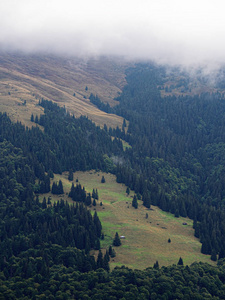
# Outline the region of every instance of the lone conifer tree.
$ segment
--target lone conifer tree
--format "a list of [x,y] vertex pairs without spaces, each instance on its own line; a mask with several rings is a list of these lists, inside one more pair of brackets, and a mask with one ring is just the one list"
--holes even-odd
[[113,245],[116,246],[120,246],[121,245],[121,241],[117,232],[116,233],[113,241]]
[[159,269],[159,265],[158,261],[156,261],[153,266],[154,269]]
[[180,256],[178,263],[178,265],[182,265],[183,267],[183,260]]
[[132,205],[136,210],[138,207],[137,197],[135,194],[132,201]]

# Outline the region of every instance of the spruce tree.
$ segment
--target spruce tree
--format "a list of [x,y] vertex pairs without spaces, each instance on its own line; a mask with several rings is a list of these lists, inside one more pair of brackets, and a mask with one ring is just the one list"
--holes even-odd
[[131,188],[127,187],[126,191],[127,197],[130,193],[130,189]]
[[103,268],[103,256],[101,251],[100,249],[98,254],[96,267],[99,268]]
[[95,199],[96,199],[96,193],[94,187],[92,193],[92,198]]
[[91,197],[89,192],[88,195],[86,197],[85,203],[87,206],[91,205]]
[[156,261],[153,266],[154,269],[159,269],[159,265],[158,261]]
[[42,204],[42,208],[45,209],[47,208],[47,202],[45,197],[44,196]]
[[73,181],[73,171],[71,168],[69,171],[68,179],[69,181]]
[[112,246],[110,244],[108,252],[111,257],[112,254]]
[[109,272],[110,268],[109,267],[109,262],[110,258],[107,250],[106,249],[106,254],[104,255],[103,262],[103,268],[107,271]]
[[217,259],[217,255],[215,249],[213,249],[212,252],[211,259],[212,261],[216,261]]
[[150,192],[144,192],[142,197],[143,205],[148,208],[150,208],[151,204]]
[[58,189],[58,194],[64,194],[63,185],[61,180],[59,180]]
[[95,244],[95,248],[93,249],[97,250],[100,250],[100,243],[99,239],[96,239]]
[[138,207],[137,197],[135,194],[132,201],[132,205],[136,210]]
[[50,205],[51,205],[51,198],[49,196],[48,199],[47,204]]
[[178,263],[178,265],[184,266],[183,265],[183,260],[180,256]]
[[113,241],[113,245],[116,246],[116,247],[121,245],[121,241],[119,236],[117,232],[116,233]]

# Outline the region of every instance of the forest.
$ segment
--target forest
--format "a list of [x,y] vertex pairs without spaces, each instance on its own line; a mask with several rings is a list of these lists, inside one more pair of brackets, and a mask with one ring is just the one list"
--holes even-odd
[[[0,242],[0,299],[205,299],[225,299],[225,270],[224,266],[225,250],[225,167],[225,100],[222,93],[206,93],[190,96],[173,96],[161,97],[160,90],[165,81],[165,69],[151,64],[139,64],[127,70],[127,84],[118,98],[119,104],[112,108],[102,102],[97,95],[90,94],[90,101],[103,110],[124,117],[123,129],[97,126],[86,117],[76,118],[63,108],[52,102],[41,98],[39,105],[44,108],[44,113],[39,116],[31,114],[30,119],[33,123],[33,128],[28,128],[18,122],[14,124],[5,112],[0,114]],[[86,193],[85,187],[71,185],[70,196],[74,202],[72,206],[62,200],[52,204],[50,199],[39,200],[40,195],[50,191],[50,178],[54,177],[54,173],[84,171],[93,169],[115,174],[118,182],[123,183],[130,189],[134,190],[145,207],[156,205],[165,211],[171,212],[176,217],[188,217],[192,219],[195,235],[202,244],[201,253],[211,255],[211,259],[218,262],[216,267],[201,263],[195,263],[190,266],[184,266],[179,259],[179,264],[168,267],[155,265],[151,267],[146,265],[146,271],[132,270],[124,266],[109,270],[110,253],[112,249],[103,253],[100,247],[100,240],[102,233],[101,222],[96,213],[92,215],[88,209],[91,202],[91,195]],[[61,194],[63,186],[55,184],[52,188],[52,193]],[[123,150],[122,141],[126,141],[131,146]],[[98,252],[98,258],[90,254],[93,248]]]

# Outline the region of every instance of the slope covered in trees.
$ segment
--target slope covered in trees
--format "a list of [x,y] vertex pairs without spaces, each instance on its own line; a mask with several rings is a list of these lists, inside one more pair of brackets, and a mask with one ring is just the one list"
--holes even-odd
[[[104,257],[100,250],[97,261],[88,253],[98,244],[101,233],[101,224],[96,214],[93,217],[82,203],[71,206],[61,201],[52,206],[39,202],[38,196],[34,198],[34,192],[41,193],[49,191],[50,174],[56,172],[97,169],[116,173],[118,182],[123,182],[141,196],[146,208],[153,204],[178,216],[187,216],[193,219],[195,234],[202,243],[202,253],[211,254],[213,260],[225,258],[225,214],[224,210],[225,188],[225,169],[224,164],[225,142],[225,100],[219,93],[194,96],[160,98],[159,86],[163,84],[165,70],[152,65],[139,65],[127,71],[127,85],[118,99],[119,105],[113,109],[103,105],[97,96],[92,95],[91,100],[94,104],[121,116],[130,122],[127,131],[109,128],[100,129],[85,117],[77,119],[69,114],[66,110],[44,99],[39,103],[44,109],[44,114],[30,118],[41,127],[25,128],[21,123],[12,123],[6,114],[0,114],[0,195],[1,199],[0,224],[0,278],[1,282],[0,294],[3,298],[16,299],[44,298],[53,299],[121,299],[153,299],[159,297],[170,299],[189,299],[224,298],[224,273],[223,260],[219,260],[220,266],[216,268],[202,264],[195,264],[189,267],[178,266],[149,268],[144,271],[132,271],[126,268],[118,268],[108,274],[108,252]],[[70,195],[75,201],[83,202],[77,196],[82,190],[73,186]],[[125,140],[131,147],[124,152],[121,139]]]
[[[33,279],[33,285],[46,281],[52,270],[68,268],[81,272],[86,272],[100,268],[109,269],[109,255],[100,253],[96,261],[89,253],[91,249],[97,249],[102,228],[101,223],[96,213],[92,216],[90,212],[82,203],[70,206],[62,200],[52,205],[47,205],[45,198],[41,203],[37,193],[44,193],[50,191],[50,177],[53,171],[59,173],[66,169],[70,161],[70,168],[76,169],[99,168],[107,168],[105,161],[105,151],[116,154],[122,148],[122,144],[117,140],[112,141],[108,135],[86,118],[75,119],[67,114],[65,110],[50,102],[44,100],[41,105],[45,106],[45,117],[34,119],[45,127],[43,132],[39,127],[26,128],[19,123],[12,123],[6,114],[0,114],[0,194],[1,200],[0,221],[0,269],[1,277],[6,284],[12,281]],[[21,288],[17,288],[11,299],[28,297],[32,294],[21,294]],[[73,201],[80,202],[79,195],[73,193]]]
[[164,69],[153,65],[137,65],[135,69],[127,70],[127,85],[124,89],[122,94],[118,99],[121,103],[114,110],[129,121],[128,131],[111,130],[112,134],[123,139],[132,146],[126,149],[126,159],[130,162],[126,165],[119,165],[116,173],[118,182],[123,182],[138,193],[142,194],[145,205],[154,204],[166,211],[170,211],[177,216],[187,216],[194,220],[195,235],[200,238],[202,245],[202,252],[208,254],[217,253],[220,257],[224,257],[224,237],[225,233],[224,212],[225,187],[224,182],[225,169],[224,165],[225,137],[225,99],[220,93],[212,94],[202,94],[198,96],[169,96],[165,98],[161,98],[158,86],[163,83]]

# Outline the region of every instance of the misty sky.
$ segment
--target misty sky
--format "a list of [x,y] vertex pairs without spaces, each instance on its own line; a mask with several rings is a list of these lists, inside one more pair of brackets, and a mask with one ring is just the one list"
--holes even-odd
[[197,64],[202,63],[225,63],[225,1],[215,0],[211,1],[191,0],[81,0],[0,0],[0,49],[7,50],[22,50],[30,52],[39,51],[79,55],[120,55],[137,59],[149,59],[167,63]]

